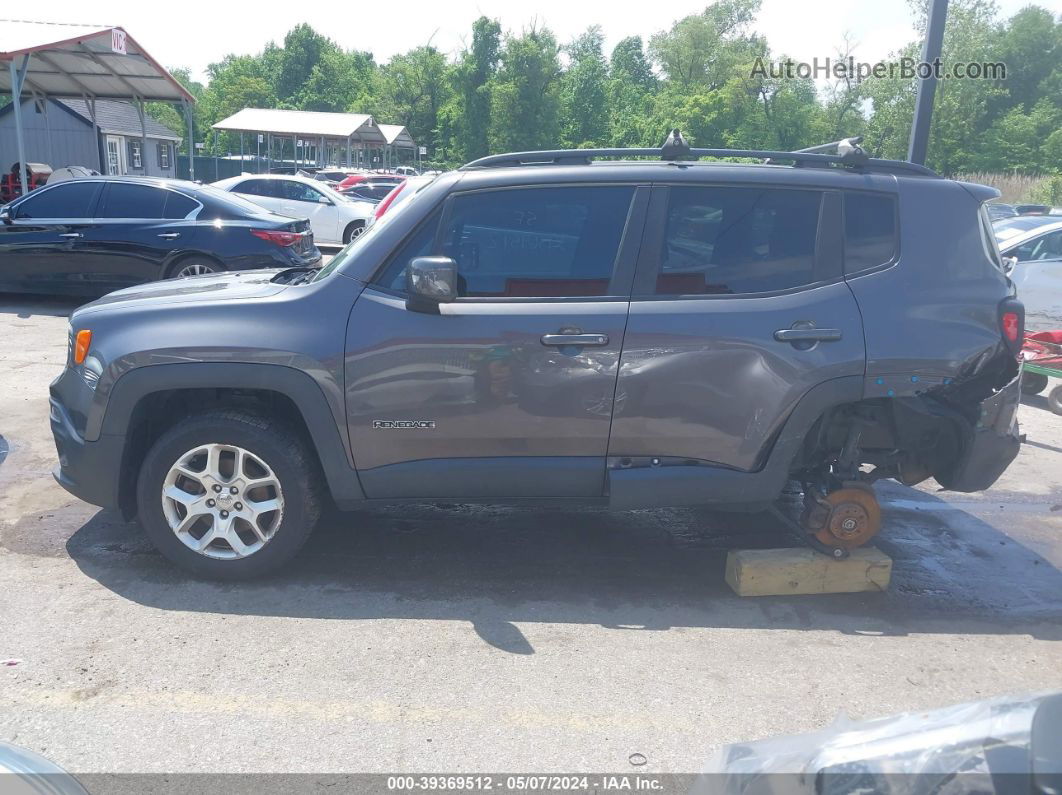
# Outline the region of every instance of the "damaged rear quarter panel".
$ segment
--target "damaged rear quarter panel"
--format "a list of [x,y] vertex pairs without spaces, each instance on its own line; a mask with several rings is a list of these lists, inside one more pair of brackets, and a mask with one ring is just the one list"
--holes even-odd
[[901,251],[898,261],[888,268],[847,278],[863,317],[867,351],[866,398],[914,395],[953,380],[973,377],[999,355],[1002,343],[997,305],[1013,291],[1007,279],[988,257],[980,235],[977,200],[957,182],[919,178],[899,178]]

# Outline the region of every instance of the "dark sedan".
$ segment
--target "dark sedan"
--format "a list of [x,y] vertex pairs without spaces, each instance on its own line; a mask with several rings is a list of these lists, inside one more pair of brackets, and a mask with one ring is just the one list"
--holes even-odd
[[185,181],[128,177],[91,177],[44,186],[0,209],[0,291],[96,295],[148,281],[231,270],[320,266],[321,257],[308,222],[272,213],[239,197],[211,187]]

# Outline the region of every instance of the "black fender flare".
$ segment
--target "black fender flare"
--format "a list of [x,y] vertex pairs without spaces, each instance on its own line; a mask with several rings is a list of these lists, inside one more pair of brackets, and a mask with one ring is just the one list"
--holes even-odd
[[108,436],[126,436],[133,413],[140,401],[154,393],[191,389],[251,389],[277,393],[291,400],[307,428],[333,497],[338,504],[360,502],[364,497],[345,432],[344,418],[335,416],[320,385],[308,374],[300,370],[277,364],[206,362],[190,362],[148,365],[131,370],[119,377],[112,387],[102,420],[101,433]]

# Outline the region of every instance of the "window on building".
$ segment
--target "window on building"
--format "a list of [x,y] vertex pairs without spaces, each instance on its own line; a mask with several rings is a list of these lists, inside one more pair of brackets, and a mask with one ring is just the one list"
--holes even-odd
[[655,292],[662,295],[744,294],[769,292],[806,285],[815,281],[815,248],[821,201],[820,191],[771,188],[703,186],[671,188],[663,249]]
[[130,167],[139,169],[143,167],[142,150],[141,141],[137,139],[130,139],[129,145],[130,157]]
[[845,272],[850,274],[887,263],[896,255],[897,243],[896,200],[891,195],[846,191],[844,195],[845,230]]
[[166,142],[162,142],[158,144],[158,158],[160,167],[167,170],[170,166],[170,144]]

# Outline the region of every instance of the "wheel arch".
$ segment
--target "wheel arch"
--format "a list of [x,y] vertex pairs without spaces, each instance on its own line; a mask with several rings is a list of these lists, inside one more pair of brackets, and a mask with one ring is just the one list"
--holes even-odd
[[118,483],[118,503],[125,516],[135,513],[135,480],[140,464],[154,440],[179,420],[200,410],[224,407],[246,408],[250,412],[264,413],[284,419],[302,436],[321,468],[333,499],[339,505],[360,502],[364,497],[346,439],[319,385],[308,374],[282,365],[212,362],[155,365],[135,369],[119,378],[112,389],[102,423],[102,434],[124,437]]

